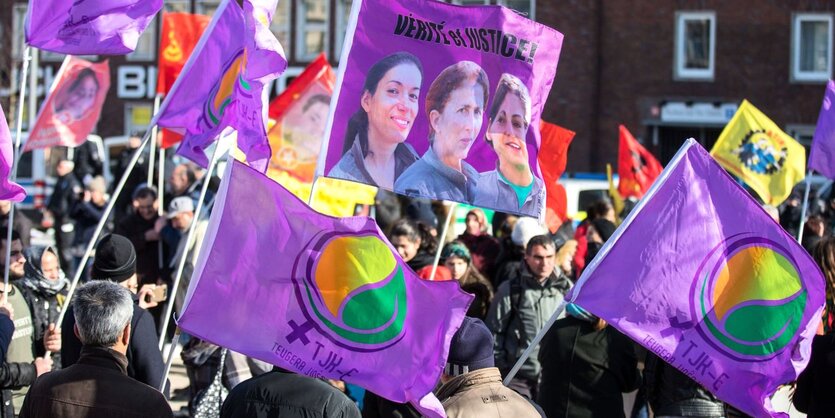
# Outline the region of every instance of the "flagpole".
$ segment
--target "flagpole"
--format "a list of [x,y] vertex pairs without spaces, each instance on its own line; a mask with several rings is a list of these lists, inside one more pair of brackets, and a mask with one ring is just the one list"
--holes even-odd
[[801,215],[798,236],[797,241],[802,244],[803,233],[806,220],[806,215],[808,207],[808,202],[810,191],[810,186],[811,180],[812,170],[808,170],[807,174],[805,178],[805,187],[804,198],[802,204]]
[[[157,212],[159,217],[162,217],[164,213],[163,197],[164,191],[164,182],[165,160],[165,149],[160,145],[159,155],[160,159],[158,177],[157,201],[158,205]],[[163,261],[163,241],[158,238],[158,267],[162,270],[164,262]]]
[[547,322],[545,324],[522,354],[503,381],[503,386],[508,386],[513,378],[530,355],[534,348],[538,346],[544,336],[551,327],[558,317],[565,309],[567,302],[564,298],[558,306]]
[[179,343],[182,336],[181,329],[178,325],[175,329],[175,333],[172,339],[172,342],[169,349],[166,362],[164,373],[161,379],[161,381],[158,387],[159,391],[163,392],[169,376],[173,361],[174,353],[176,347]]
[[[18,112],[16,123],[16,135],[10,179],[13,182],[16,178],[17,163],[19,158],[19,151],[22,133],[22,123],[23,111],[25,103],[26,83],[28,75],[31,49],[28,45],[24,47],[22,69],[20,77],[20,87],[18,105]],[[15,203],[11,201],[7,230],[5,250],[4,288],[3,291],[5,297],[9,290],[9,278],[11,255],[11,246],[15,207]],[[29,120],[30,131],[35,121]]]
[[220,145],[216,144],[207,172],[204,177],[201,193],[194,214],[193,218],[189,227],[183,251],[180,257],[175,277],[166,304],[166,308],[162,319],[163,323],[161,328],[159,340],[159,349],[162,349],[166,334],[167,329],[172,312],[173,306],[182,276],[190,245],[194,237],[197,223],[199,219],[212,174],[217,162],[218,152]]
[[449,224],[452,218],[457,207],[457,203],[453,202],[446,217],[446,220],[444,224],[444,228],[439,240],[438,245],[429,279],[430,281],[434,281],[437,268],[439,264],[442,251],[446,238],[449,228]]
[[151,130],[147,130],[144,136],[141,145],[137,148],[132,157],[112,195],[109,200],[108,204],[87,246],[84,254],[75,272],[74,278],[71,283],[59,316],[56,322],[57,326],[61,324],[68,308],[78,282],[90,257],[90,255],[112,211],[118,197],[122,191],[128,178],[133,170],[142,153],[143,149],[149,144]]
[[[150,153],[149,160],[149,166],[147,178],[147,185],[150,187],[153,183],[153,175],[156,156],[156,152],[158,132],[158,127],[155,125],[152,126],[151,141]],[[159,110],[161,98],[161,96],[158,92],[155,96],[153,110],[153,114],[156,115]]]

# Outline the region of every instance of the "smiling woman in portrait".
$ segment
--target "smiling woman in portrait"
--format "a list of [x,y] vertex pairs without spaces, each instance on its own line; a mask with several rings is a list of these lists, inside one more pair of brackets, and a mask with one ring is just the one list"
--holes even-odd
[[472,61],[462,61],[445,68],[432,83],[427,94],[425,110],[428,116],[430,128],[429,139],[430,147],[420,160],[403,173],[395,185],[395,190],[404,194],[462,202],[470,202],[474,193],[478,172],[464,160],[482,127],[484,107],[488,100],[488,78],[483,69]]
[[531,100],[528,90],[518,77],[505,73],[500,78],[489,113],[488,126],[485,138],[497,155],[498,159],[496,169],[482,174],[478,181],[474,202],[476,206],[535,216],[539,214],[545,202],[545,189],[541,180],[533,175],[530,166],[526,138],[531,119]]
[[397,52],[385,57],[373,65],[367,73],[360,101],[361,107],[349,120],[344,142],[343,156],[330,172],[328,176],[362,182],[391,190],[396,180],[418,157],[413,148],[405,142],[413,125],[419,109],[419,98],[423,67],[418,58],[407,52]]
[[54,117],[65,123],[70,123],[78,120],[88,113],[95,104],[100,85],[95,73],[92,69],[86,68],[78,72],[75,79],[66,90],[61,91],[55,98],[53,105],[53,109]]

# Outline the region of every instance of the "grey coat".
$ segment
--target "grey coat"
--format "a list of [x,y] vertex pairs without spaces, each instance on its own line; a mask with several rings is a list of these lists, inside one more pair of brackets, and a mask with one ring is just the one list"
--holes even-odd
[[446,200],[460,202],[472,202],[475,191],[479,173],[465,161],[461,160],[462,173],[443,164],[430,146],[423,157],[406,170],[397,180],[394,187],[396,192],[411,196],[431,198],[437,200]]
[[[331,170],[327,176],[354,181],[376,186],[377,185],[365,167],[364,162],[364,158],[359,139],[355,138],[353,145],[342,157]],[[418,160],[418,156],[410,144],[402,143],[395,148],[394,156],[395,160],[395,182],[399,177],[409,167]]]

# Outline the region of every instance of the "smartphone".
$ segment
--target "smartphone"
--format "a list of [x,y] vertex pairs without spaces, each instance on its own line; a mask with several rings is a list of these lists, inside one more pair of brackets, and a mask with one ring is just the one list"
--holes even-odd
[[161,285],[157,285],[153,290],[153,300],[156,302],[162,302],[167,300],[168,294],[168,288],[166,283]]

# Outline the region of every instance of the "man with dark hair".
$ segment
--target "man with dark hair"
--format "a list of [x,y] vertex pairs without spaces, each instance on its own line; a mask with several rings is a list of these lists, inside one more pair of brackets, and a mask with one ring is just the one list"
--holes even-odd
[[[156,330],[152,316],[139,305],[152,296],[150,289],[146,287],[137,295],[138,286],[136,274],[136,253],[130,241],[121,235],[109,234],[102,238],[96,248],[96,254],[93,264],[91,274],[93,280],[106,280],[116,283],[133,293],[133,312],[130,324],[130,343],[127,349],[127,375],[152,387],[158,387],[162,379],[165,366],[158,345]],[[76,321],[73,305],[67,311],[62,326],[62,346],[61,351],[62,367],[66,368],[78,362],[82,353],[82,342],[73,331]],[[167,386],[164,395],[168,393]]]
[[494,359],[492,350],[493,338],[489,330],[481,320],[465,316],[463,323],[451,340],[448,358],[441,379],[442,386],[437,390],[437,396],[443,405],[448,418],[477,417],[494,417],[539,418],[540,414],[529,400],[503,385],[500,372],[494,365]]
[[[501,281],[486,318],[487,325],[495,336],[494,351],[496,365],[501,371],[503,376],[507,374],[539,331],[548,320],[561,302],[571,286],[571,282],[559,269],[555,269],[555,245],[547,235],[536,235],[527,242],[524,259],[509,268],[507,278],[496,278]],[[509,387],[530,399],[536,399],[541,367],[538,361],[538,347],[532,352],[510,384]]]
[[61,158],[56,167],[57,179],[52,193],[47,200],[45,219],[51,219],[55,233],[56,245],[59,251],[62,269],[69,272],[72,265],[71,245],[74,239],[74,225],[70,213],[83,192],[82,186],[73,173],[74,163],[66,158]]
[[162,269],[164,258],[160,259],[159,247],[160,243],[160,236],[154,226],[159,218],[158,212],[157,193],[155,189],[142,185],[133,194],[133,213],[119,222],[115,229],[115,233],[127,237],[133,245],[137,255],[136,268],[139,284],[158,284],[158,279],[163,278]]
[[[14,331],[5,356],[8,367],[7,379],[0,380],[2,408],[0,408],[0,417],[14,417],[15,411],[19,411],[29,385],[33,383],[36,377],[52,369],[52,360],[48,357],[41,357],[35,358],[34,349],[34,329],[30,311],[22,293],[13,282],[23,278],[25,272],[24,267],[26,260],[23,254],[23,247],[18,232],[13,229],[12,233],[10,262],[8,268],[9,272],[10,288],[6,294],[6,298],[14,313]],[[5,270],[6,241],[8,230],[0,227],[0,271]],[[60,339],[57,339],[57,332],[52,332],[44,339],[50,341],[50,347],[46,347],[48,351],[56,349],[55,342],[60,346]],[[0,283],[0,291],[4,290]]]
[[20,417],[110,417],[114,416],[131,417],[173,417],[172,411],[165,398],[158,391],[127,376],[128,362],[127,354],[131,337],[131,321],[134,311],[131,293],[122,286],[106,281],[93,281],[82,286],[78,289],[72,302],[76,320],[72,332],[83,344],[80,357],[75,364],[65,369],[51,373],[35,382],[25,399]]

